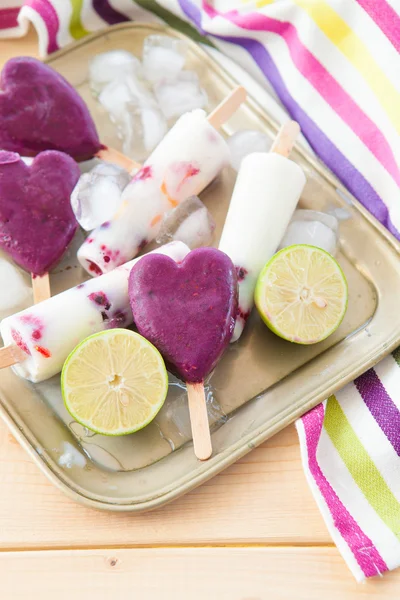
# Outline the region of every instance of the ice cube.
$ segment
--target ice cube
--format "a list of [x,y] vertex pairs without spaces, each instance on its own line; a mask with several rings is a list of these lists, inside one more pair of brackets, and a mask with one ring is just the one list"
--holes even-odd
[[337,234],[338,228],[338,219],[332,214],[324,213],[324,212],[307,209],[297,209],[294,213],[292,217],[291,221],[320,221]]
[[145,38],[143,46],[143,73],[145,78],[152,83],[171,80],[175,79],[183,68],[186,60],[187,48],[187,43],[183,40],[161,35],[152,35]]
[[253,130],[242,130],[236,132],[229,138],[227,142],[230,149],[231,157],[231,166],[237,171],[239,170],[242,160],[248,155],[255,152],[268,152],[272,144],[272,142],[267,135],[259,131]]
[[145,88],[141,81],[133,76],[129,76],[120,77],[108,84],[101,92],[98,99],[109,114],[112,121],[119,123],[123,121],[127,106],[131,103],[145,106],[150,105],[155,105],[155,99],[149,90]]
[[163,220],[157,240],[160,245],[177,240],[182,241],[192,249],[211,244],[215,227],[215,222],[205,205],[201,201],[197,196],[191,196],[182,202],[173,210],[167,213]]
[[126,155],[139,161],[143,161],[162,139],[165,135],[167,131],[167,124],[165,118],[156,106],[142,106],[138,103],[131,102],[127,105],[119,126],[120,134],[123,141],[123,151]]
[[62,442],[63,446],[63,451],[61,455],[58,460],[58,464],[62,467],[69,469],[75,466],[82,468],[84,468],[87,462],[86,457],[74,446],[67,441]]
[[97,96],[107,84],[119,77],[124,75],[141,76],[141,64],[138,58],[129,52],[124,50],[113,50],[96,55],[89,63],[89,79],[91,88]]
[[19,269],[2,257],[0,257],[0,312],[2,313],[16,307],[20,307],[30,299],[32,292],[30,286],[28,285]]
[[295,244],[309,244],[323,249],[333,255],[335,255],[337,248],[337,242],[338,220],[333,216],[321,212],[309,210],[296,210],[280,245],[280,249]]
[[104,163],[100,163],[93,168],[89,173],[82,174],[71,195],[71,205],[77,220],[83,229],[90,231],[112,218],[119,207],[121,202],[121,195],[123,190],[129,182],[131,178],[130,174],[120,167],[112,164]]
[[154,87],[154,92],[159,105],[162,111],[167,119],[178,117],[187,112],[199,108],[203,108],[207,105],[208,99],[206,92],[200,86],[199,78],[195,72],[189,71],[182,71],[174,81],[165,81],[157,83]]

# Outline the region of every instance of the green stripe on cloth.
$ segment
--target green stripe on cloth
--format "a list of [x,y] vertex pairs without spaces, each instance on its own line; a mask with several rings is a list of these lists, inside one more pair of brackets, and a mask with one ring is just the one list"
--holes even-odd
[[85,29],[81,21],[81,15],[83,3],[84,0],[70,0],[72,7],[72,13],[69,27],[69,31],[71,35],[74,39],[79,39],[91,33]]
[[327,402],[324,422],[324,426],[327,433],[350,473],[369,503],[384,523],[388,526],[398,539],[400,539],[400,505],[391,491],[364,447],[355,433],[335,396],[331,395]]
[[400,347],[393,352],[393,356],[398,365],[400,366]]
[[203,36],[193,27],[188,22],[184,21],[161,6],[154,0],[134,0],[134,3],[144,9],[153,13],[166,22],[166,24],[191,38],[193,40],[197,42],[206,44],[215,48],[215,46],[207,37]]

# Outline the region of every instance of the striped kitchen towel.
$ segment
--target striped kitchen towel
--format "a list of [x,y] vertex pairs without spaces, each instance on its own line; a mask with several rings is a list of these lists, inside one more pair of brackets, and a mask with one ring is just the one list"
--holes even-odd
[[[209,40],[275,94],[293,118],[297,120],[312,148],[347,187],[396,237],[400,240],[400,172],[398,162],[400,154],[400,0],[38,0],[3,0],[0,12],[0,35],[22,35],[31,21],[39,32],[40,51],[43,55],[104,26],[128,20],[162,20],[196,38]],[[399,350],[307,414],[297,424],[305,472],[311,488],[335,542],[357,579],[373,576],[400,565],[400,354]]]

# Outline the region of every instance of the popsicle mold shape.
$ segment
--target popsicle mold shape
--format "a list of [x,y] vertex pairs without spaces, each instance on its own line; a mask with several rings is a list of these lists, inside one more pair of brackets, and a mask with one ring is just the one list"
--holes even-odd
[[9,60],[3,68],[0,80],[0,148],[18,153],[24,156],[35,156],[41,151],[53,149],[65,152],[77,160],[84,160],[93,157],[102,147],[93,121],[86,105],[74,88],[58,73],[49,66],[34,58],[28,57],[17,57]]
[[197,194],[205,188],[229,162],[229,154],[227,144],[220,134],[209,124],[205,111],[196,110],[181,117],[149,157],[142,168],[123,191],[121,206],[112,219],[94,230],[78,251],[78,258],[82,266],[93,276],[110,271],[122,263],[135,256],[147,243],[156,238],[161,226],[163,215],[174,208],[187,197]]
[[237,269],[239,292],[239,306],[234,334],[231,341],[239,339],[254,304],[254,292],[257,279],[262,268],[276,251],[283,236],[303,190],[306,180],[303,170],[295,163],[288,158],[300,129],[296,122],[290,121],[282,127],[273,144],[269,153],[252,153],[245,157],[241,164],[220,241],[219,248],[231,258]]
[[138,331],[158,348],[166,360],[184,381],[191,383],[200,383],[212,371],[229,342],[233,332],[237,307],[237,281],[235,269],[229,257],[215,248],[201,248],[191,251],[179,265],[168,257],[154,254],[146,256],[133,267],[129,279],[129,294],[132,311]]
[[195,455],[201,460],[206,460],[213,454],[204,389],[204,378],[212,371],[230,340],[234,329],[237,310],[237,278],[233,263],[225,254],[213,248],[200,248],[193,251],[178,265],[166,257],[147,256],[132,269],[129,280],[129,297],[137,329],[158,348],[170,366],[187,383],[188,401]]
[[46,273],[60,260],[72,239],[77,228],[77,223],[70,204],[70,195],[80,176],[80,169],[71,157],[58,151],[46,151],[39,154],[34,160],[31,166],[27,166],[15,152],[0,151],[0,247],[21,267],[37,276]]

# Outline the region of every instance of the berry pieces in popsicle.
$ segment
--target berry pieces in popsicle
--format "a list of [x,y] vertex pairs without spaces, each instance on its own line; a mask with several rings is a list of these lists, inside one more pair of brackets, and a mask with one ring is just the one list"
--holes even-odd
[[51,269],[61,258],[72,239],[77,228],[77,223],[70,204],[70,195],[79,178],[80,169],[71,157],[63,153],[55,151],[47,151],[39,154],[30,166],[26,165],[17,153],[0,151],[0,246],[18,265],[35,275],[42,275]]
[[168,257],[154,254],[145,256],[132,269],[129,280],[129,296],[135,323],[140,333],[155,345],[184,381],[192,383],[202,382],[215,366],[229,342],[234,328],[237,306],[237,281],[235,268],[227,255],[213,248],[200,248],[192,251],[179,265]]
[[102,147],[96,131],[95,125],[83,100],[71,85],[58,73],[49,66],[36,59],[28,57],[18,57],[9,60],[2,71],[0,82],[0,148],[19,153],[24,156],[34,156],[42,151],[52,149],[65,152],[78,160],[84,160],[93,157]]

